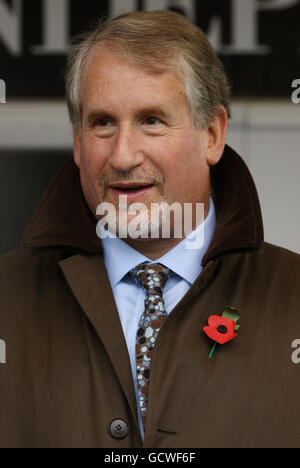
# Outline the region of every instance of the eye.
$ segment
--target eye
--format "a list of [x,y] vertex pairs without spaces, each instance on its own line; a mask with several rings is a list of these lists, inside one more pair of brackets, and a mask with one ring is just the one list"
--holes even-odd
[[112,122],[106,119],[100,119],[95,122],[96,127],[97,126],[104,127],[110,127],[112,124]]
[[160,119],[155,117],[147,117],[144,122],[148,125],[153,126],[157,125],[162,123]]

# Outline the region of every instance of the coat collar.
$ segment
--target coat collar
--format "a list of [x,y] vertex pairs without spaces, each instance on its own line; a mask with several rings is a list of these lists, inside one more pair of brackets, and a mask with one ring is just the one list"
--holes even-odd
[[[72,158],[66,161],[53,178],[45,192],[21,240],[21,247],[36,250],[54,247],[65,247],[91,254],[102,253],[102,244],[96,233],[97,220],[93,215],[85,200],[81,187],[79,171]],[[263,226],[260,205],[256,189],[251,175],[246,165],[238,154],[226,145],[223,156],[218,164],[211,169],[211,176],[217,220],[216,230],[210,246],[203,259],[202,263],[204,267],[209,261],[229,253],[240,251],[256,251],[261,248],[263,241]]]

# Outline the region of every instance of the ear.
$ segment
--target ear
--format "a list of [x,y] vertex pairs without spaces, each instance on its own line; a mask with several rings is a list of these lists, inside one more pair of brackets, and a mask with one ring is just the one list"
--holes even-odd
[[80,167],[80,145],[80,137],[77,132],[74,126],[73,129],[73,151],[75,164],[76,164],[79,169]]
[[208,165],[213,166],[217,164],[220,160],[223,154],[226,142],[226,137],[228,124],[228,120],[227,113],[224,107],[220,106],[218,111],[212,120],[207,130],[209,139],[208,138],[207,157],[207,161]]

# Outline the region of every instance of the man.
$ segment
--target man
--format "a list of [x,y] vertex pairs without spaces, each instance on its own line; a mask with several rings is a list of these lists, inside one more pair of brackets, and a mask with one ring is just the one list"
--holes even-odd
[[[0,445],[4,447],[85,447],[136,448],[271,447],[297,447],[300,443],[299,409],[300,378],[293,347],[300,336],[299,256],[284,249],[265,243],[259,202],[252,178],[242,159],[225,144],[227,124],[230,113],[228,84],[222,66],[202,32],[183,17],[174,12],[131,13],[106,21],[74,45],[70,53],[66,78],[67,98],[74,135],[74,159],[68,160],[50,183],[22,240],[20,249],[1,258],[1,293],[0,324],[1,336],[6,346],[6,362],[0,369],[1,420],[0,427]],[[189,203],[190,227],[180,238],[174,234],[181,222],[172,217],[169,236],[161,235],[169,217],[162,215],[151,221],[149,211],[154,203],[183,208]],[[139,235],[127,235],[138,215],[119,202],[144,204]],[[104,213],[100,208],[115,208],[115,231],[103,223]],[[196,248],[187,248],[187,241],[204,231],[204,241]],[[204,220],[197,219],[197,208],[204,205]],[[125,217],[127,236],[122,237]]]

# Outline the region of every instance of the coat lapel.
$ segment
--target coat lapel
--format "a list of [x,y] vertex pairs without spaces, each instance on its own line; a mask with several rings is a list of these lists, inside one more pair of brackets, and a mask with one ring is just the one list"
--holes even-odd
[[[116,305],[103,260],[101,255],[89,255],[79,254],[68,258],[59,262],[60,267],[74,295],[96,331],[106,349],[119,380],[122,388],[127,399],[136,423],[138,426],[135,393],[129,356],[125,339]],[[127,355],[128,359],[123,357]]]

